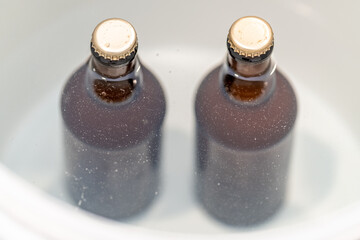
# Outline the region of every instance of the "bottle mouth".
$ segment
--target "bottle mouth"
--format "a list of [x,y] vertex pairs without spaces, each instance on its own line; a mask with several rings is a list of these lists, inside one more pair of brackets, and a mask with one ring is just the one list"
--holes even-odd
[[227,46],[230,53],[234,58],[240,60],[248,62],[258,62],[262,61],[268,57],[271,53],[273,49],[274,41],[274,35],[270,24],[263,19],[256,16],[248,16],[237,19],[231,26],[227,38]]
[[259,63],[267,59],[271,55],[274,46],[271,46],[269,50],[265,53],[258,56],[250,57],[245,56],[238,53],[232,48],[230,43],[228,39],[227,41],[227,47],[230,55],[237,60],[244,61],[244,62]]
[[138,45],[137,35],[135,29],[130,23],[123,19],[117,18],[111,18],[103,21],[98,24],[95,28],[92,34],[91,45],[91,51],[94,56],[102,63],[108,65],[118,65],[126,63],[130,61],[135,57]]
[[102,56],[97,52],[95,50],[92,43],[90,45],[91,52],[94,57],[100,62],[105,65],[112,66],[120,65],[128,63],[134,59],[136,55],[138,48],[138,46],[136,46],[130,54],[124,58],[123,58],[116,60],[109,59]]

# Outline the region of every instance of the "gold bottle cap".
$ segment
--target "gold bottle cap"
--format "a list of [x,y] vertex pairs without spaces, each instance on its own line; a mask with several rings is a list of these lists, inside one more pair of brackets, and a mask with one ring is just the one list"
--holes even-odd
[[254,58],[266,53],[270,50],[274,43],[273,31],[270,25],[264,20],[258,17],[252,16],[248,16],[239,19],[233,23],[229,31],[228,36],[228,42],[233,51],[239,54],[240,56]]
[[100,56],[107,60],[115,61],[123,59],[132,54],[137,46],[137,35],[135,30],[133,26],[128,22],[122,19],[118,18],[112,18],[103,21],[98,24],[94,30],[92,36],[91,45],[94,51]]

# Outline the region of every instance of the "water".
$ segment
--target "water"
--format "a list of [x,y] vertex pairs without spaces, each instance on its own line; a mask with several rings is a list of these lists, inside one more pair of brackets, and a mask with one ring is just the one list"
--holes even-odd
[[[340,115],[306,86],[295,79],[291,79],[299,100],[299,116],[295,130],[294,150],[290,171],[290,179],[286,201],[284,206],[274,219],[253,229],[241,229],[245,231],[262,230],[294,224],[318,217],[346,206],[360,200],[360,190],[352,187],[358,178],[356,169],[360,169],[360,152],[357,141]],[[181,71],[193,63],[182,61],[193,49],[186,49],[170,51],[165,48],[152,51],[143,51],[144,58],[153,58],[152,67],[156,74],[156,69],[160,70],[159,78],[162,82],[168,99],[168,111],[164,132],[164,149],[162,163],[162,187],[155,202],[146,213],[139,217],[128,221],[131,224],[154,229],[178,232],[211,233],[238,232],[238,229],[227,227],[208,217],[195,200],[194,181],[195,176],[193,98],[202,73],[187,72]],[[6,166],[34,185],[57,198],[74,205],[78,204],[71,201],[64,188],[62,178],[65,173],[62,160],[61,125],[59,110],[59,96],[61,89],[60,84],[43,97],[39,104],[30,109],[27,115],[9,137],[1,157]],[[172,65],[167,64],[167,59],[178,58]],[[212,57],[216,58],[216,53],[206,53]],[[161,52],[160,56],[156,57],[156,52]],[[193,60],[197,62],[204,62],[197,59]]]

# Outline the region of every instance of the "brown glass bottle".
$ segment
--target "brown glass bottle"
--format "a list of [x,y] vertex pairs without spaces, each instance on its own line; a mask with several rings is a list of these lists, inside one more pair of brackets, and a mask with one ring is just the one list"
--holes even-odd
[[[294,92],[287,79],[276,69],[271,56],[273,48],[273,40],[271,27],[262,19],[255,17],[244,17],[235,22],[230,29],[228,39],[228,53],[225,63],[211,71],[202,82],[197,92],[195,105],[197,134],[197,188],[199,199],[209,214],[224,223],[237,226],[247,226],[261,223],[276,213],[284,201],[293,134],[293,130],[297,111],[297,104]],[[247,38],[246,33],[254,34]]]
[[158,81],[150,71],[142,65],[136,55],[137,49],[137,41],[136,34],[131,25],[122,19],[108,19],[99,24],[94,32],[91,47],[92,55],[88,61],[76,71],[66,84],[61,97],[61,108],[64,126],[64,137],[67,186],[72,197],[80,207],[96,214],[115,219],[121,219],[129,217],[141,212],[149,205],[157,194],[159,183],[159,166],[162,123],[165,115],[165,100],[163,91]]

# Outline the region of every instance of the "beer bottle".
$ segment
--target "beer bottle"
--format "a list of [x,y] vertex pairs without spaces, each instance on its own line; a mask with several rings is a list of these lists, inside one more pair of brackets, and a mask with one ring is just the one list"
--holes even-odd
[[91,56],[86,63],[77,70],[66,83],[61,96],[61,111],[63,120],[64,152],[66,167],[66,182],[71,196],[81,208],[102,216],[115,219],[121,219],[129,217],[141,212],[150,204],[158,192],[160,151],[162,126],[165,114],[165,99],[163,91],[158,81],[152,73],[142,64],[137,56],[138,44],[137,35],[132,25],[123,19],[113,18],[99,23],[92,34],[91,47]]
[[229,31],[227,41],[227,54],[225,62],[214,69],[205,77],[197,91],[195,107],[197,135],[197,192],[201,203],[210,215],[224,223],[237,226],[247,226],[261,223],[276,213],[284,201],[295,119],[297,112],[297,101],[293,90],[289,82],[283,74],[277,70],[274,61],[271,56],[274,46],[274,40],[271,26],[261,18],[251,16],[241,18],[234,22]]

